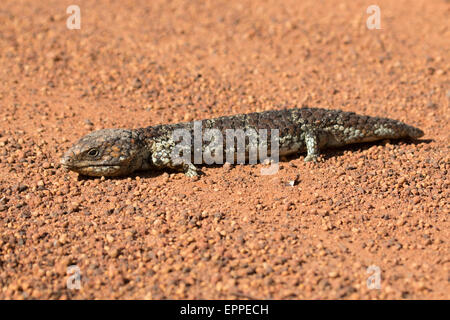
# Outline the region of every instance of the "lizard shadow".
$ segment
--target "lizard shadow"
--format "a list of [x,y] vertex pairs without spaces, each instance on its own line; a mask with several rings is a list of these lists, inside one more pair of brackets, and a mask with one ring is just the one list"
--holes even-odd
[[[145,178],[155,178],[165,174],[178,173],[182,172],[172,169],[168,168],[163,169],[147,170],[139,170],[132,173],[128,175],[122,176],[108,176],[103,178],[106,180],[118,181],[130,179],[135,179],[136,177]],[[89,176],[78,174],[77,181],[83,181],[96,180],[101,178],[97,176]],[[198,176],[201,176],[205,175],[200,168],[206,167],[203,165],[198,165]],[[217,167],[221,167],[221,165],[217,165]],[[207,166],[210,167],[212,166]]]
[[342,147],[331,148],[327,149],[329,151],[321,153],[323,159],[326,160],[332,158],[341,156],[347,151],[355,152],[367,150],[374,146],[384,146],[387,144],[396,145],[409,144],[418,145],[423,143],[428,144],[435,140],[429,139],[421,139],[401,138],[403,139],[392,140],[388,139],[377,141],[360,143],[350,144],[346,146]]
[[[154,178],[159,176],[165,173],[172,173],[172,170],[162,171],[163,170],[159,170],[155,171],[137,171],[125,176],[109,177],[104,177],[105,180],[120,181],[120,180],[135,179],[136,177],[145,178]],[[88,176],[80,174],[79,174],[77,179],[80,181],[83,181],[96,180],[101,178],[97,176]],[[173,174],[174,173],[178,171],[173,170]]]

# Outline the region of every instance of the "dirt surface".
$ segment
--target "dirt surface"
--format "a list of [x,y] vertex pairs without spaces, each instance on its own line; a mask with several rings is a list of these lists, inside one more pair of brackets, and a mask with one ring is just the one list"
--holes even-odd
[[[372,299],[449,299],[449,198],[450,4],[442,0],[380,1],[382,30],[369,30],[366,25],[368,1],[192,1],[76,1],[81,9],[81,30],[68,30],[66,9],[73,1],[2,1],[0,9],[0,298],[87,299],[99,298],[190,299],[315,299],[319,298]],[[318,164],[303,163],[304,155],[283,161],[277,175],[260,176],[261,165],[202,168],[205,175],[196,180],[179,173],[140,173],[124,179],[83,179],[59,167],[59,158],[71,144],[94,129],[114,127],[128,128],[296,106],[337,109],[401,120],[424,130],[426,134],[418,143],[385,141],[329,151]],[[71,280],[69,266],[76,266],[82,276],[80,290],[66,287]],[[380,289],[368,289],[369,265],[381,273]]]

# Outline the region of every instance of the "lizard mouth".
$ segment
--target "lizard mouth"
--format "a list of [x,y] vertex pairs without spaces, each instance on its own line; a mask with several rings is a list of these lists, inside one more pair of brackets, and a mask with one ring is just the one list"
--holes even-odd
[[65,169],[76,172],[82,175],[91,176],[114,176],[119,174],[122,170],[121,166],[116,165],[112,165],[94,164],[88,165],[90,164],[79,166],[75,166],[66,164],[62,164],[62,167]]
[[99,168],[97,169],[103,168],[107,168],[120,169],[120,166],[118,165],[97,164],[78,165],[62,164],[61,164],[62,167],[66,169],[76,171],[76,170],[80,170],[88,168]]
[[103,167],[108,168],[119,168],[121,167],[117,164],[112,164],[98,163],[100,162],[95,163],[83,162],[75,164],[71,159],[71,158],[66,157],[62,157],[60,161],[61,166],[66,169],[70,170],[74,170],[88,168],[92,167],[93,168],[99,168]]
[[62,163],[62,167],[69,169],[85,168],[92,167],[113,167],[118,168],[120,167],[119,165],[115,165],[97,164],[90,164],[86,165],[78,166],[63,164]]

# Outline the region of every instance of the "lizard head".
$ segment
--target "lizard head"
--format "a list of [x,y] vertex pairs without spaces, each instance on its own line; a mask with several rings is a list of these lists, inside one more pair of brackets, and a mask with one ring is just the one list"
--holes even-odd
[[83,137],[66,152],[60,161],[61,165],[65,168],[83,175],[90,176],[117,176],[126,175],[140,168],[144,159],[145,148],[137,133],[133,130],[117,129],[103,129],[91,133]]

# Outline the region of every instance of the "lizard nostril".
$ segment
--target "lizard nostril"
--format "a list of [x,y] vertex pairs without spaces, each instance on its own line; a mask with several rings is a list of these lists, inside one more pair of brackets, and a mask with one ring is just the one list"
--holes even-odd
[[65,166],[69,165],[71,161],[70,162],[70,157],[65,156],[60,159],[60,164]]

